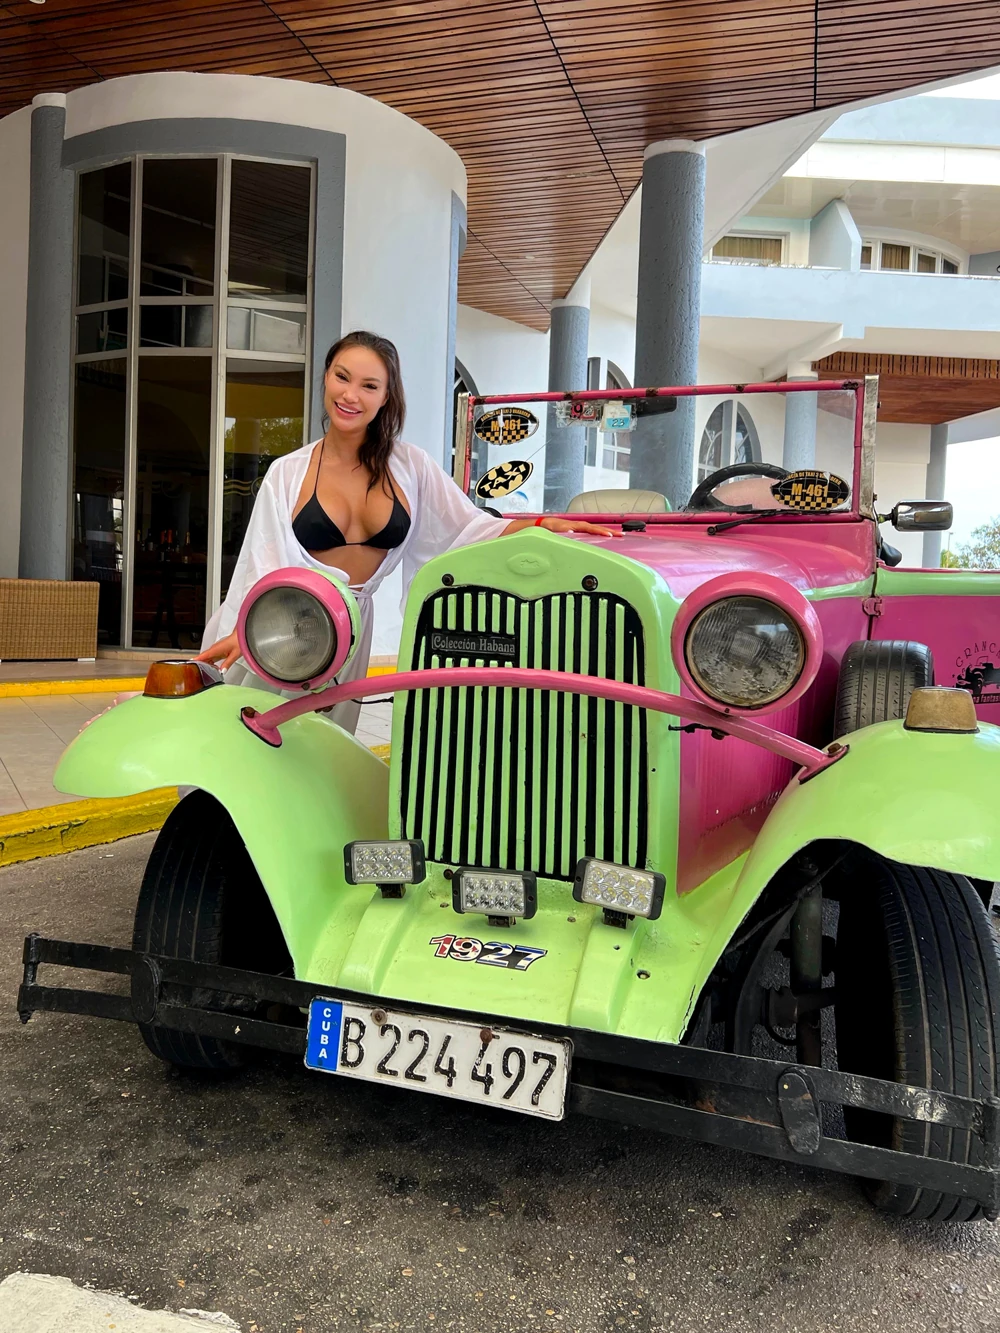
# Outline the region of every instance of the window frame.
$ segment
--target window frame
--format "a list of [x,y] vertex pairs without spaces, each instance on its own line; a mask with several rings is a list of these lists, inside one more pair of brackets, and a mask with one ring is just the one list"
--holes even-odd
[[[313,346],[317,179],[316,159],[237,152],[189,151],[125,153],[93,167],[81,167],[75,171],[73,238],[71,385],[75,386],[77,364],[117,359],[126,361],[126,439],[124,463],[121,574],[122,609],[119,645],[130,648],[133,635],[134,549],[137,428],[138,357],[214,357],[210,410],[209,513],[206,559],[205,623],[220,605],[224,485],[226,367],[230,356],[242,361],[281,362],[304,367],[303,444],[308,443]],[[231,297],[228,290],[232,165],[235,159],[308,169],[310,177],[307,229],[308,246],[305,299],[301,302],[265,302],[268,311],[291,310],[305,315],[303,352],[268,352],[228,347],[228,308],[260,308],[263,302],[242,296]],[[217,163],[215,214],[215,275],[213,297],[182,295],[140,296],[143,167],[147,160],[165,160],[213,160]],[[126,163],[131,166],[131,186],[128,297],[111,302],[79,304],[81,181],[85,175]],[[210,306],[213,320],[211,345],[204,347],[141,347],[141,311],[155,306]],[[128,311],[127,347],[96,353],[77,353],[79,316],[123,308]],[[72,452],[72,489],[74,506],[76,494],[75,388],[70,391],[69,430]]]
[[[787,265],[791,233],[759,230],[731,229],[714,243],[710,252],[710,262],[724,264],[769,267],[782,267]],[[780,258],[776,263],[769,260],[720,256],[715,256],[715,249],[722,241],[728,239],[777,240],[780,244]]]

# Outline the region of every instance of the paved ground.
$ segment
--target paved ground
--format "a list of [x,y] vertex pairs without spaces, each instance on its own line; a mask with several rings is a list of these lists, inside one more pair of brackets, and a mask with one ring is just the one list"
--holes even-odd
[[[107,708],[116,696],[109,692],[0,698],[0,816],[74,800],[79,797],[58,792],[52,785],[52,775],[63,750],[91,717]],[[391,704],[374,703],[363,705],[357,736],[364,744],[371,746],[388,743],[390,738]]]
[[151,836],[0,870],[0,1066],[5,1072],[0,1107],[0,1277],[17,1270],[55,1274],[133,1296],[146,1307],[224,1311],[247,1333],[461,1329],[481,1333],[725,1330],[740,1333],[994,1331],[1000,1328],[1000,1230],[985,1222],[961,1228],[899,1223],[868,1210],[851,1181],[576,1118],[557,1126],[307,1074],[295,1061],[271,1060],[238,1077],[213,1082],[174,1076],[149,1056],[132,1028],[43,1014],[22,1029],[13,1011],[22,935],[29,928],[80,939],[127,943],[137,880]]

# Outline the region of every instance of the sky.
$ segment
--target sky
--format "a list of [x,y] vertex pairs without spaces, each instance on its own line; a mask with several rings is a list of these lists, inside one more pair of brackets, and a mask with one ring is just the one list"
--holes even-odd
[[951,532],[943,536],[942,545],[953,550],[971,539],[973,529],[1000,516],[1000,439],[994,438],[979,441],[951,444],[948,449],[945,489],[945,498],[953,503],[956,521]]

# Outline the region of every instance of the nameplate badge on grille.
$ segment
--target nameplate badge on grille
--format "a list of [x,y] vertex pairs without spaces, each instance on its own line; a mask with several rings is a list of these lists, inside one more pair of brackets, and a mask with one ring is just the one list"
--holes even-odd
[[433,631],[430,636],[432,649],[434,653],[452,657],[485,658],[514,660],[516,656],[516,639],[510,636],[452,631]]

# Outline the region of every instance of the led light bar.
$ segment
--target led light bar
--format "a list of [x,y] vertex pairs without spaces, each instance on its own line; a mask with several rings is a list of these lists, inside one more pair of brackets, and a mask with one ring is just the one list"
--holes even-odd
[[461,913],[482,913],[490,917],[515,917],[527,919],[535,915],[537,904],[536,875],[530,872],[504,872],[475,869],[455,870],[452,880],[452,894],[454,911]]
[[355,841],[344,846],[345,876],[349,884],[402,885],[420,883],[425,879],[425,860],[423,844],[420,840],[401,841]]
[[579,902],[592,904],[602,908],[607,912],[654,919],[660,916],[665,888],[665,876],[659,873],[630,868],[591,858],[583,858],[578,862],[573,887],[573,898]]

